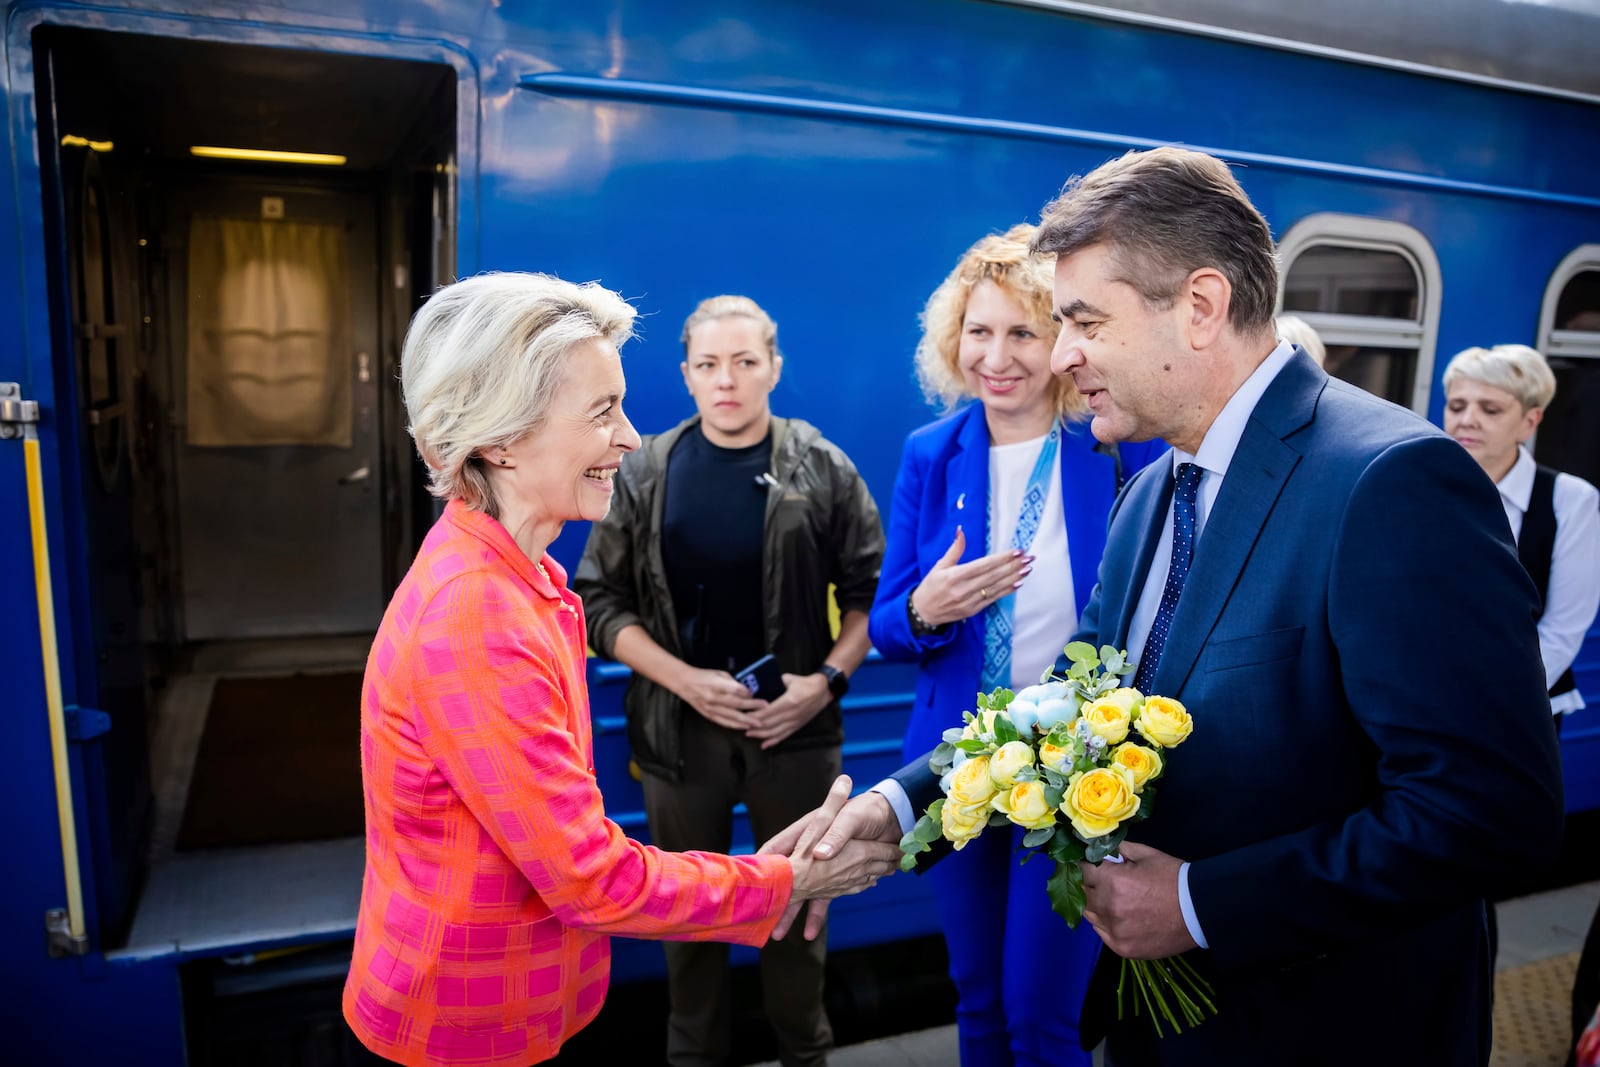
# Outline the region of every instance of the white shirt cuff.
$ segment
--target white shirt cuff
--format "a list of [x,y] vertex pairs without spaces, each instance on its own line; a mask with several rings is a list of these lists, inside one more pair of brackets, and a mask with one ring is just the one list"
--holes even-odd
[[909,832],[915,826],[916,820],[909,797],[899,782],[892,778],[887,778],[874,785],[869,791],[878,793],[887,799],[894,811],[898,820],[903,834]]
[[1181,913],[1187,930],[1198,946],[1203,949],[1210,949],[1199,923],[1191,899],[1188,880],[1190,863],[1185,862],[1180,865],[1179,880],[1179,893]]

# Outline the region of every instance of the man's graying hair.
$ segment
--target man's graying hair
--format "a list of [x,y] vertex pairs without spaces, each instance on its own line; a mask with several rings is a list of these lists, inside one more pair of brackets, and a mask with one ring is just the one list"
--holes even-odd
[[1277,266],[1270,228],[1223,162],[1205,153],[1170,147],[1129,153],[1069,182],[1058,198],[1047,205],[1030,249],[1063,257],[1095,245],[1106,244],[1115,278],[1136,288],[1148,306],[1160,310],[1171,307],[1185,278],[1198,269],[1209,267],[1219,270],[1233,287],[1228,319],[1238,333],[1253,334],[1272,327],[1277,290]]

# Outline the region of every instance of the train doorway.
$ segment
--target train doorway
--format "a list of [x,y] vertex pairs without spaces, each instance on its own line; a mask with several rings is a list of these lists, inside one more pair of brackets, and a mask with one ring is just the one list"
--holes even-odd
[[98,942],[115,952],[205,954],[340,930],[352,924],[361,868],[357,682],[367,643],[433,512],[405,428],[396,370],[405,326],[418,303],[454,274],[457,69],[440,63],[43,26],[33,35],[55,363],[69,504],[75,658],[70,666],[81,702],[104,711],[110,725],[86,759]]

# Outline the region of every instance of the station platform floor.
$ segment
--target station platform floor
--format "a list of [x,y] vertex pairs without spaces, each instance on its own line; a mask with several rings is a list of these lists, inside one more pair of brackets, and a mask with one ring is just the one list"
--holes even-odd
[[[1496,971],[1495,1039],[1490,1067],[1561,1067],[1566,1061],[1570,1031],[1570,988],[1584,937],[1600,899],[1600,880],[1543,892],[1501,903],[1498,909],[1500,945]],[[954,1024],[841,1047],[829,1056],[830,1067],[960,1067]],[[779,1067],[775,1060],[758,1067]]]

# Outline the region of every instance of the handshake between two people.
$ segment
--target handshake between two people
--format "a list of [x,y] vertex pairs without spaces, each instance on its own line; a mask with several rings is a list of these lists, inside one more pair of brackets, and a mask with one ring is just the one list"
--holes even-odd
[[788,855],[793,869],[793,892],[789,906],[772,932],[773,939],[786,937],[804,905],[809,904],[803,930],[806,940],[814,940],[822,930],[831,899],[864,891],[899,868],[901,828],[889,801],[880,793],[868,792],[851,798],[851,778],[840,774],[821,807],[799,819],[761,846],[758,853]]

